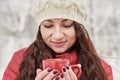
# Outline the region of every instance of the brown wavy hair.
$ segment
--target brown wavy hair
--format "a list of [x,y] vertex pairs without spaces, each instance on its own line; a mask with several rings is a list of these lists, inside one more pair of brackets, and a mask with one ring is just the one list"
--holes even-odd
[[[76,43],[74,44],[74,48],[77,52],[77,54],[79,58],[78,63],[82,65],[82,72],[81,76],[79,80],[107,80],[106,74],[104,68],[102,66],[101,61],[97,54],[95,49],[89,36],[87,31],[82,24],[80,24],[76,22],[74,22],[74,25],[76,33],[77,39],[76,38]],[[23,60],[20,65],[19,69],[19,73],[16,78],[15,80],[34,80],[36,75],[36,69],[41,68],[42,70],[42,60],[45,59],[51,58],[55,58],[55,55],[52,50],[47,47],[42,38],[40,31],[40,26],[38,31],[36,40],[28,47],[23,56]]]

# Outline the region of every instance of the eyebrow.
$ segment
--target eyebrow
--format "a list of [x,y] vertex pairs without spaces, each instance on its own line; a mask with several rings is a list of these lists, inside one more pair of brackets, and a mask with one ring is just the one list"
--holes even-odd
[[62,20],[62,22],[64,22],[68,20],[69,19],[66,19]]
[[46,21],[53,22],[53,21],[49,19],[50,20],[44,20]]
[[[45,20],[45,21],[54,22],[52,20],[48,19],[49,20]],[[68,20],[69,19],[65,19],[60,22],[64,22]]]

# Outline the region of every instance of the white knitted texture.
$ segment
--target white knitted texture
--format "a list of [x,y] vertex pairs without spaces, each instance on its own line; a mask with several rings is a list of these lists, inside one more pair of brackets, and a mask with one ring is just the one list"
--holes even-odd
[[48,19],[57,18],[61,18],[70,19],[80,23],[83,24],[86,19],[87,15],[87,8],[85,0],[34,0],[32,11],[33,15],[35,18],[37,22],[38,27],[42,21]]

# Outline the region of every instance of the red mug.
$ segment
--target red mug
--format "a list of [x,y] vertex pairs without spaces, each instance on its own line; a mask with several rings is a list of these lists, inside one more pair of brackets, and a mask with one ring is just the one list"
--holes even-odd
[[70,66],[76,75],[78,79],[79,78],[81,73],[81,65],[79,64],[74,65],[70,65],[70,63],[68,59],[63,59],[57,58],[59,59],[46,59],[42,61],[43,67],[43,69],[45,69],[49,67],[49,68],[58,70],[60,74],[62,71],[62,67],[65,66]]

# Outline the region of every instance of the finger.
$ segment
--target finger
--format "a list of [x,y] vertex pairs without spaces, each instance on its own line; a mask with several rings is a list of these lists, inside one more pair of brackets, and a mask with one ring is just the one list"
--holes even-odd
[[70,66],[66,66],[67,72],[68,72],[71,79],[72,80],[77,80],[77,76],[76,75],[73,71]]
[[43,80],[50,80],[54,79],[54,78],[58,73],[58,71],[56,70],[54,70],[50,72]]
[[41,80],[42,79],[49,74],[52,70],[51,68],[48,68],[40,72],[39,69],[37,73],[38,73],[36,77],[35,76],[35,80]]
[[37,71],[36,69],[37,75],[42,71],[41,69],[37,69]]
[[53,79],[54,80],[61,80],[59,76],[58,76]]
[[75,65],[71,65],[69,66],[76,75],[78,79],[80,76],[82,71],[81,68],[81,64],[77,64]]
[[65,80],[64,74],[62,74],[64,73],[60,74],[60,80]]
[[[77,74],[78,72],[81,73],[81,65],[79,64],[75,65],[70,66],[75,73]],[[76,67],[76,68],[75,69],[75,67]]]
[[63,75],[64,73],[65,80],[71,80],[71,79],[67,70],[66,67],[63,67],[62,69]]

